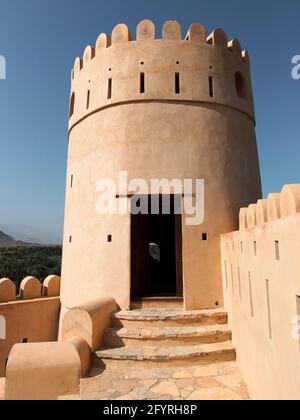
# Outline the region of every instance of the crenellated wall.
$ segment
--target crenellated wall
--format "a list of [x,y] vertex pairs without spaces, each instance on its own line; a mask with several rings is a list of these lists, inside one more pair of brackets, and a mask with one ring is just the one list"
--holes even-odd
[[229,312],[230,322],[233,333],[233,340],[237,350],[238,361],[252,397],[258,399],[300,399],[300,239],[300,185],[286,185],[280,194],[269,194],[268,198],[240,210],[240,230],[222,236],[221,244],[222,254],[223,283],[225,304]]
[[16,294],[16,288],[14,283],[9,279],[0,279],[0,285],[0,377],[5,376],[6,365],[9,354],[13,346],[18,343],[31,343],[57,341],[58,335],[58,328],[60,309],[60,277],[56,276],[48,276],[42,284],[38,279],[32,277],[28,277],[23,280],[21,284],[19,297]]
[[[118,104],[139,101],[160,100],[164,101],[175,100],[220,104],[237,109],[254,119],[254,112],[248,55],[247,51],[242,51],[238,40],[227,41],[227,36],[223,30],[217,29],[207,37],[205,28],[199,23],[191,25],[187,34],[183,39],[180,24],[170,20],[163,25],[162,39],[156,39],[155,25],[147,19],[138,24],[134,40],[125,24],[119,24],[113,29],[111,37],[102,33],[97,40],[95,47],[87,46],[81,58],[77,57],[71,74],[70,130],[83,119],[95,112]],[[180,92],[175,92],[175,74],[179,77]],[[237,86],[242,79],[244,84],[237,95]],[[141,74],[144,79],[144,88],[141,89]]]

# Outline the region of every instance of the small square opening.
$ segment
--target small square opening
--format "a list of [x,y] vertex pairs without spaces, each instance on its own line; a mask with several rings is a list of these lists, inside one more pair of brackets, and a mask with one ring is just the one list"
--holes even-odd
[[28,338],[23,338],[22,342],[24,343],[28,343]]
[[203,241],[207,241],[208,239],[208,234],[207,233],[203,233],[202,235],[202,239]]

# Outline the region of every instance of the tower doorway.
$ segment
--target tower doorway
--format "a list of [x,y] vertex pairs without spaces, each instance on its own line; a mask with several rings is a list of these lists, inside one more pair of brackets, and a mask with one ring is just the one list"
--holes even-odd
[[[131,299],[137,299],[151,297],[183,297],[182,250],[182,218],[181,214],[176,214],[175,209],[181,206],[181,196],[140,196],[138,199],[143,200],[144,206],[148,204],[148,214],[139,214],[131,216]],[[163,214],[162,205],[165,199],[170,201],[170,210],[169,214]],[[152,214],[151,207],[154,202],[158,214]]]

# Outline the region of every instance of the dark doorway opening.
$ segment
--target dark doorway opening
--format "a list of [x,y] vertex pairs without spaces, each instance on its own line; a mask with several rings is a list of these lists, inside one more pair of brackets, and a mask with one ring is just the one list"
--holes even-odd
[[[135,202],[143,203],[143,207],[148,206],[148,214],[131,215],[131,299],[137,299],[148,297],[183,297],[182,250],[182,218],[181,214],[175,214],[177,209],[181,206],[181,196],[161,196],[146,196],[134,197]],[[165,208],[166,201],[170,203],[170,209],[169,214],[164,214],[163,209],[163,203]],[[153,205],[156,210],[157,214],[153,214]]]

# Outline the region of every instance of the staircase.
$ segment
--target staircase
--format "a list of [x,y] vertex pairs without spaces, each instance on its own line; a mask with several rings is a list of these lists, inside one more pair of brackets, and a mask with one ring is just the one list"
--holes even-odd
[[92,356],[92,364],[103,368],[111,366],[142,367],[148,366],[157,367],[189,366],[219,362],[232,361],[236,359],[236,353],[231,341],[231,332],[227,326],[228,318],[227,313],[222,309],[194,311],[185,311],[180,309],[179,302],[170,304],[170,301],[158,300],[149,308],[151,302],[141,303],[134,302],[132,307],[139,308],[128,311],[123,311],[113,314],[111,321],[111,327],[104,333],[104,347],[95,352]]

